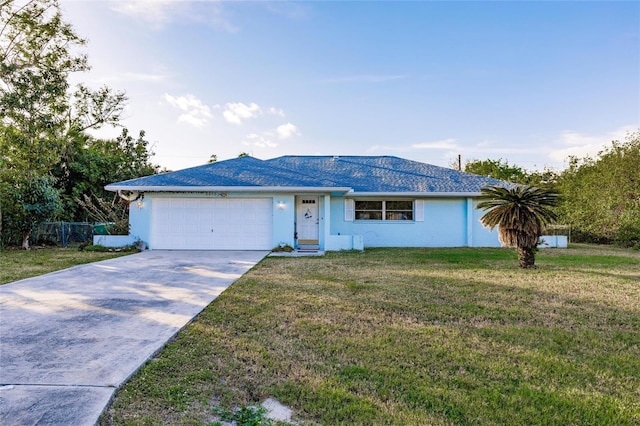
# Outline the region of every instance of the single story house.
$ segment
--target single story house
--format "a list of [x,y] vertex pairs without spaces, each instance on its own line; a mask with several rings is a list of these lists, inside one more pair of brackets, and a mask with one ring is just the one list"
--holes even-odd
[[269,250],[280,245],[289,245],[301,250],[347,250],[371,247],[499,247],[497,232],[483,227],[479,220],[483,213],[475,208],[481,188],[487,185],[509,185],[503,181],[391,156],[285,156],[267,160],[246,156],[190,168],[106,185],[107,190],[116,191],[132,200],[130,207],[130,233],[133,238],[144,242],[149,249],[220,250]]

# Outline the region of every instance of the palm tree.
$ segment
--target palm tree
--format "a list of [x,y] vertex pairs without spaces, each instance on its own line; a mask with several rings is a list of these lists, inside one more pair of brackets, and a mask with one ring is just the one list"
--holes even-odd
[[496,186],[488,186],[481,189],[481,201],[476,208],[488,211],[480,219],[481,223],[492,230],[498,225],[499,240],[504,247],[512,247],[518,249],[520,268],[535,268],[535,251],[540,237],[545,230],[545,225],[555,220],[557,215],[548,207],[558,206],[560,199],[558,193],[551,190],[534,187],[517,185],[511,188],[507,188]]

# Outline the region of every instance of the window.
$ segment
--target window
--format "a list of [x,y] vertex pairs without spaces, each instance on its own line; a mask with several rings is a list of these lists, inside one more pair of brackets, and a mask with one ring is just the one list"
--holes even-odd
[[385,220],[413,220],[413,201],[384,201],[385,213]]
[[355,200],[355,220],[382,220],[383,214],[383,201],[359,201]]
[[414,220],[414,216],[413,201],[399,200],[369,200],[365,201],[361,200],[355,200],[355,220],[377,220],[400,221],[405,220],[410,221]]

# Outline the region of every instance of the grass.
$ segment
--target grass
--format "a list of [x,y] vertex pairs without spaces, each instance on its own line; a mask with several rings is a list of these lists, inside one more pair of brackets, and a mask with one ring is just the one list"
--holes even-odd
[[44,274],[71,267],[75,265],[88,263],[107,259],[131,253],[113,252],[88,252],[80,251],[76,248],[39,248],[26,251],[24,250],[0,250],[0,285],[19,280]]
[[121,388],[100,424],[211,424],[215,405],[231,409],[273,397],[295,410],[299,424],[480,425],[520,424],[543,425],[631,425],[640,423],[640,252],[578,246],[567,249],[549,249],[538,252],[536,270],[520,270],[514,252],[500,249],[370,249],[363,253],[329,253],[323,258],[266,258],[227,290]]

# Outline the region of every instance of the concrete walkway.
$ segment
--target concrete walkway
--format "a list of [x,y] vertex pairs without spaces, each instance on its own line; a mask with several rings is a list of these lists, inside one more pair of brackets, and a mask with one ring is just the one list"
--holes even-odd
[[0,286],[0,425],[93,425],[118,387],[173,336],[233,282],[269,253],[264,251],[151,251],[80,266]]

